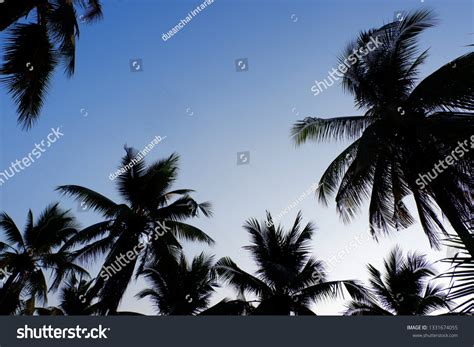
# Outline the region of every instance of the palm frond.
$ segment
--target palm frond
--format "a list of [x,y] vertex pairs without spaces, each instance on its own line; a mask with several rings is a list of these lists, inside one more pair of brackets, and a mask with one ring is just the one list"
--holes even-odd
[[116,215],[119,205],[118,205],[104,196],[90,189],[81,186],[73,185],[64,185],[56,188],[57,191],[66,196],[70,196],[76,199],[76,200],[84,203],[105,216],[109,217],[113,217]]
[[77,22],[76,12],[72,2],[60,1],[56,4],[53,4],[52,10],[48,12],[48,24],[52,39],[57,43],[59,47],[58,52],[65,65],[65,72],[68,77],[70,77],[74,74],[75,68],[76,38],[79,38],[79,26]]
[[14,101],[17,105],[18,121],[24,128],[29,129],[39,117],[54,69],[57,64],[57,58],[46,28],[37,24],[16,24],[10,31],[6,42],[4,58],[4,63],[0,70],[0,74],[5,76],[0,81],[5,84]]
[[328,119],[308,117],[303,120],[296,122],[291,131],[291,135],[296,145],[300,145],[309,140],[312,140],[318,142],[327,141],[332,139],[339,140],[356,140],[361,136],[363,132],[373,121],[370,117],[364,116],[355,116],[349,117],[330,118]]
[[440,110],[441,111],[455,111],[459,109],[474,111],[474,52],[470,52],[460,57],[445,65],[420,82],[418,86],[412,92],[408,101],[415,107],[422,107],[430,111]]
[[0,227],[5,234],[7,241],[13,245],[17,245],[24,248],[24,241],[20,231],[13,220],[5,211],[0,214]]
[[215,267],[217,272],[221,278],[232,286],[240,292],[244,292],[247,291],[255,294],[264,297],[269,295],[271,291],[265,283],[241,269],[228,257],[224,257],[217,262]]

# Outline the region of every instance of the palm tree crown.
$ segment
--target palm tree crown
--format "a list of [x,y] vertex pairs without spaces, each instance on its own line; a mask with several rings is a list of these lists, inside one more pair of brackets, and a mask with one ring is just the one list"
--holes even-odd
[[440,247],[440,232],[447,233],[433,203],[439,206],[464,243],[474,244],[474,240],[466,228],[472,212],[472,204],[467,193],[473,190],[470,164],[474,155],[469,150],[458,148],[450,165],[444,165],[441,173],[427,179],[427,174],[439,166],[462,142],[465,147],[474,129],[474,53],[465,54],[439,69],[417,84],[419,68],[427,59],[427,51],[418,53],[417,40],[420,34],[435,23],[431,11],[421,10],[407,15],[404,19],[361,34],[346,50],[341,62],[349,55],[367,45],[371,38],[377,38],[382,45],[363,56],[359,56],[354,64],[348,67],[342,78],[343,88],[354,96],[357,107],[366,113],[362,116],[346,117],[327,119],[309,117],[295,124],[292,131],[295,142],[300,144],[308,140],[323,141],[331,138],[354,140],[330,165],[322,176],[318,192],[320,201],[327,203],[329,195],[335,194],[337,209],[345,222],[350,221],[362,207],[365,199],[369,199],[370,228],[374,236],[396,229],[405,228],[414,223],[414,219],[407,209],[404,198],[413,195],[421,224],[432,246]]
[[38,308],[35,311],[40,315],[91,315],[95,312],[96,306],[92,302],[93,298],[87,295],[87,293],[94,282],[81,278],[77,279],[73,274],[65,285],[61,288],[59,297],[60,303],[58,307]]
[[331,298],[342,296],[344,287],[352,297],[363,298],[366,294],[365,290],[355,281],[350,280],[338,281],[327,281],[327,275],[323,263],[310,256],[310,244],[314,228],[313,224],[309,223],[301,230],[301,212],[297,217],[291,230],[286,234],[280,226],[274,226],[271,216],[268,212],[266,222],[260,224],[257,220],[253,219],[248,220],[244,227],[251,236],[252,244],[243,248],[250,252],[258,268],[255,276],[248,273],[241,269],[229,258],[222,258],[216,265],[219,275],[242,294],[246,292],[253,294],[258,297],[259,306],[255,309],[254,314],[267,314],[288,315],[292,313],[301,315],[308,314],[314,314],[309,308],[310,304],[318,299]]
[[[18,109],[18,122],[25,128],[30,128],[39,116],[52,75],[58,64],[62,62],[67,76],[71,77],[75,70],[75,60],[76,40],[79,36],[79,27],[77,11],[78,7],[86,10],[85,14],[80,17],[82,22],[90,22],[102,18],[102,11],[100,1],[96,0],[45,0],[41,1],[26,0],[22,1],[8,1],[1,4],[0,31],[11,27],[5,49],[4,62],[0,69],[1,80],[7,87]],[[27,16],[32,11],[36,11],[36,22],[23,23],[19,18]]]
[[152,289],[146,289],[137,294],[138,299],[149,297],[158,310],[161,315],[194,315],[208,308],[211,296],[214,292],[218,284],[213,262],[213,257],[202,254],[194,258],[190,265],[182,253],[177,258],[173,256],[169,257],[163,257],[156,263],[144,269],[141,274],[150,281],[152,285]]
[[395,248],[389,255],[384,264],[385,273],[382,277],[382,273],[373,266],[369,264],[368,269],[370,276],[370,286],[375,296],[375,299],[369,300],[355,300],[350,303],[345,315],[427,315],[438,309],[449,309],[449,301],[446,296],[439,287],[427,283],[427,280],[435,275],[434,271],[431,266],[427,261],[425,256],[414,254],[408,254],[405,260],[399,248]]
[[[116,180],[118,190],[125,203],[119,204],[94,191],[84,187],[71,185],[58,187],[58,190],[64,194],[73,196],[104,216],[106,220],[91,226],[81,231],[67,243],[68,248],[80,244],[87,244],[77,252],[79,260],[90,260],[101,254],[107,254],[94,288],[99,291],[98,296],[102,306],[100,313],[115,313],[125,291],[137,267],[137,273],[143,269],[147,261],[174,253],[181,248],[178,238],[211,244],[215,242],[203,231],[184,222],[185,220],[196,217],[202,212],[206,216],[211,216],[210,204],[206,202],[199,204],[188,195],[194,191],[189,189],[169,190],[177,178],[178,164],[178,156],[174,155],[146,166],[143,159],[137,160],[137,151],[126,147],[126,154],[122,160],[122,168],[127,168]],[[120,268],[116,268],[118,259],[123,258],[128,252],[138,254]],[[115,271],[110,274],[112,267]]]
[[31,314],[37,298],[42,304],[47,302],[48,289],[44,271],[50,272],[53,276],[53,281],[49,290],[56,290],[59,286],[64,277],[75,273],[88,275],[84,269],[73,263],[73,255],[63,247],[71,236],[75,235],[77,226],[74,218],[70,213],[59,208],[58,204],[54,204],[47,207],[35,223],[32,211],[28,212],[26,228],[22,234],[10,216],[4,212],[0,214],[0,227],[6,235],[6,242],[0,242],[0,268],[8,269],[9,275],[0,291],[0,314],[12,314],[22,308],[28,309]]

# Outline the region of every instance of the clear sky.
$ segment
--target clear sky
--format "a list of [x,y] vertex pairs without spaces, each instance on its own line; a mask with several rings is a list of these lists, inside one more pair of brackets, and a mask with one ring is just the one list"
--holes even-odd
[[[142,149],[156,136],[167,137],[146,156],[147,161],[154,161],[177,151],[181,157],[179,178],[175,188],[193,188],[198,201],[212,201],[216,215],[210,219],[201,218],[192,222],[206,231],[217,242],[213,248],[198,244],[185,244],[186,251],[190,256],[204,250],[219,257],[229,256],[242,268],[253,272],[254,266],[247,252],[241,249],[250,241],[241,224],[250,217],[264,219],[266,209],[276,215],[316,182],[330,162],[348,143],[307,144],[296,149],[288,135],[294,122],[307,116],[330,117],[361,114],[355,108],[351,96],[344,94],[339,84],[314,97],[310,89],[315,80],[322,80],[337,63],[337,57],[345,46],[360,31],[380,26],[392,20],[396,11],[429,7],[436,11],[440,24],[423,34],[420,49],[430,48],[430,56],[421,73],[424,77],[444,64],[468,51],[467,44],[472,43],[473,21],[473,2],[468,0],[342,1],[217,0],[196,16],[180,31],[165,42],[160,38],[203,1],[104,0],[104,20],[94,25],[81,25],[81,36],[77,49],[77,65],[75,78],[68,80],[60,71],[55,75],[39,122],[28,132],[16,125],[15,108],[4,87],[0,87],[1,136],[0,171],[8,168],[11,162],[24,157],[54,128],[59,127],[64,135],[33,164],[0,187],[0,209],[6,211],[23,227],[29,207],[37,215],[47,204],[56,201],[75,212],[83,227],[98,221],[99,216],[91,212],[78,212],[77,204],[53,191],[57,185],[74,184],[90,187],[116,201],[120,201],[114,185],[107,176],[118,168],[124,144]],[[349,225],[342,225],[333,205],[324,208],[310,195],[280,221],[289,228],[298,210],[302,210],[305,222],[312,220],[318,227],[313,243],[314,256],[328,261],[368,229],[368,221],[366,213]],[[404,249],[427,253],[433,261],[442,258],[446,251],[432,252],[419,224],[377,242],[367,239],[345,256],[339,257],[329,275],[330,279],[367,279],[365,264],[370,263],[379,266],[390,249],[397,243]],[[133,297],[144,284],[140,281],[130,287],[121,308],[147,313],[153,312],[147,300],[136,301]],[[317,314],[338,314],[343,308],[341,301],[314,305]],[[250,151],[250,162],[245,165],[237,165],[237,152]],[[235,59],[248,58],[248,71],[236,72]],[[140,59],[143,71],[131,73],[131,59]],[[214,297],[233,296],[233,291],[225,287]],[[94,276],[98,268],[91,268]]]

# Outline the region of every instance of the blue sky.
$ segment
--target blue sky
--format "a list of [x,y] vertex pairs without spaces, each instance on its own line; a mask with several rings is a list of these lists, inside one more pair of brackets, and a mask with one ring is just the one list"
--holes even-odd
[[[473,2],[468,0],[344,1],[276,1],[216,0],[175,35],[165,42],[160,38],[203,1],[104,0],[104,20],[94,25],[82,25],[77,51],[77,65],[75,77],[69,80],[59,71],[54,78],[39,122],[29,131],[23,131],[16,123],[15,109],[3,86],[0,90],[1,134],[0,171],[7,169],[11,162],[24,157],[54,128],[60,127],[64,135],[33,164],[0,187],[0,209],[7,211],[22,227],[29,207],[37,215],[49,202],[60,201],[63,206],[77,211],[77,204],[53,191],[57,185],[72,184],[87,186],[117,201],[119,197],[108,176],[118,168],[124,143],[141,150],[157,136],[167,137],[146,156],[147,161],[154,161],[177,151],[181,157],[179,178],[175,188],[193,188],[198,201],[212,201],[215,213],[213,218],[193,221],[216,240],[215,247],[185,243],[185,250],[190,255],[204,251],[220,256],[229,256],[244,269],[252,271],[254,267],[248,255],[242,248],[250,240],[241,226],[249,217],[264,218],[266,209],[276,215],[316,182],[330,162],[348,143],[307,144],[296,149],[289,137],[290,128],[294,122],[307,116],[330,117],[361,114],[355,108],[351,96],[344,93],[338,84],[315,97],[310,89],[315,80],[322,80],[337,63],[337,57],[348,42],[360,31],[380,26],[392,20],[396,11],[429,7],[439,16],[439,24],[423,34],[420,49],[430,48],[430,56],[422,71],[422,77],[468,51],[466,45],[472,42],[473,22]],[[363,213],[351,225],[343,225],[336,213],[334,205],[323,207],[311,195],[285,216],[281,222],[287,226],[291,225],[298,210],[302,210],[305,222],[312,220],[319,228],[314,237],[314,256],[324,260],[335,256],[368,227],[367,215]],[[367,240],[339,260],[330,275],[331,279],[366,279],[365,263],[380,265],[384,257],[396,243],[404,249],[428,253],[434,261],[446,253],[432,251],[418,224],[379,241]],[[153,313],[147,300],[136,301],[133,297],[144,284],[140,281],[128,290],[121,309]],[[340,301],[317,304],[314,308],[318,314],[337,314],[343,307]],[[78,212],[77,216],[83,227],[100,219],[92,212]],[[250,163],[236,166],[237,152],[250,151]],[[248,58],[249,71],[236,72],[235,61],[239,58]],[[143,72],[131,72],[130,64],[131,59],[141,59]],[[223,288],[215,298],[233,294],[231,290]]]

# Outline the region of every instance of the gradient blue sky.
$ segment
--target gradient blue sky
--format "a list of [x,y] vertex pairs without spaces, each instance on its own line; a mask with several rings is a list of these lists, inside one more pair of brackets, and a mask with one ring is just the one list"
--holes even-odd
[[[229,256],[244,269],[252,271],[254,266],[248,254],[240,248],[250,241],[241,224],[250,217],[263,218],[267,209],[276,215],[317,181],[326,167],[348,143],[307,144],[296,149],[289,137],[289,130],[294,122],[307,116],[331,117],[358,114],[350,95],[345,95],[337,84],[315,97],[310,90],[314,80],[322,80],[337,63],[337,57],[345,46],[359,31],[380,26],[392,20],[395,11],[429,7],[437,13],[440,24],[423,34],[420,49],[430,48],[430,56],[422,71],[423,77],[469,50],[464,46],[472,42],[473,22],[473,0],[344,1],[275,1],[217,0],[197,16],[182,30],[165,43],[160,37],[203,1],[104,0],[104,20],[94,25],[82,25],[77,51],[77,67],[75,77],[68,81],[60,71],[55,75],[39,122],[29,131],[23,131],[16,123],[15,108],[4,87],[0,91],[1,133],[0,172],[12,162],[25,156],[54,128],[59,126],[65,135],[31,166],[0,186],[0,209],[6,211],[23,227],[29,207],[37,215],[49,202],[60,201],[63,206],[77,211],[77,203],[59,196],[54,190],[57,185],[74,184],[87,186],[119,202],[114,183],[107,177],[118,168],[125,143],[140,150],[156,136],[166,137],[146,158],[150,162],[176,152],[180,154],[180,175],[175,188],[193,188],[198,201],[210,200],[214,205],[215,217],[193,221],[216,240],[215,248],[185,243],[186,251],[190,256],[204,250],[219,257]],[[302,210],[305,220],[315,222],[319,228],[314,237],[314,255],[323,260],[333,257],[368,228],[367,214],[363,214],[350,225],[342,225],[333,206],[323,207],[311,195],[281,221],[290,227],[298,210]],[[376,242],[369,239],[338,262],[329,275],[331,279],[367,279],[365,264],[380,265],[385,255],[396,243],[406,250],[418,250],[438,260],[446,251],[432,252],[419,224]],[[133,297],[144,284],[140,281],[129,288],[121,309],[153,313],[147,300],[136,301]],[[317,314],[338,314],[343,308],[341,301],[315,304]],[[95,213],[76,213],[83,227],[100,219]],[[236,166],[236,154],[240,151],[250,151],[250,164]],[[235,72],[236,58],[249,58],[249,71]],[[129,61],[136,58],[143,59],[143,72],[130,72]],[[230,289],[223,288],[214,299],[234,295]]]

